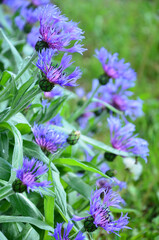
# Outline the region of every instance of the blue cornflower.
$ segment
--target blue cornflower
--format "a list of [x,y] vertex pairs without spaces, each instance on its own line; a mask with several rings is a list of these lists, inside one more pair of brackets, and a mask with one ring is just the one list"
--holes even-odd
[[34,49],[35,47],[35,46],[39,38],[39,28],[34,26],[31,30],[29,34],[27,34],[27,40],[28,44],[32,46]]
[[[58,51],[71,52],[71,53],[75,52],[79,52],[81,55],[85,50],[80,43],[80,41],[84,38],[83,34],[83,31],[79,28],[78,27],[78,23],[76,23],[72,21],[68,21],[68,18],[63,15],[61,15],[61,10],[60,12],[59,8],[54,5],[47,5],[43,8],[41,8],[41,12],[39,14],[40,27],[39,31],[40,35],[39,36],[39,40],[37,43],[36,47],[35,47],[37,51],[41,50],[43,48],[50,48],[55,49]],[[69,48],[69,45],[73,42],[71,41],[75,41],[73,46]]]
[[54,128],[49,128],[51,127],[47,125],[47,126],[41,124],[41,125],[34,124],[33,128],[32,129],[35,139],[36,143],[40,146],[43,151],[46,152],[54,153],[60,148],[64,147],[64,144],[66,143],[66,139],[67,137],[63,134],[65,133],[52,129]]
[[104,229],[109,233],[111,232],[114,233],[119,236],[118,232],[122,229],[126,228],[130,229],[126,225],[128,224],[128,220],[127,213],[124,217],[122,213],[120,217],[118,220],[114,220],[112,216],[109,208],[110,206],[120,208],[121,201],[121,197],[116,193],[111,190],[108,191],[103,188],[94,191],[91,196],[90,205],[89,216],[87,217],[82,218],[75,216],[73,218],[74,221],[79,221],[83,219],[85,219],[84,224],[85,229],[89,232],[95,231],[98,227],[102,227]]
[[57,51],[50,49],[48,49],[44,50],[44,48],[40,54],[39,52],[39,57],[37,62],[36,65],[42,72],[45,80],[52,84],[53,84],[53,86],[57,84],[61,86],[77,86],[76,82],[81,76],[81,72],[79,68],[80,67],[76,67],[74,71],[70,74],[67,74],[65,71],[66,68],[70,66],[73,62],[70,62],[72,58],[72,56],[65,53],[62,58],[61,61],[60,65],[58,65],[52,66],[52,57],[56,55],[55,52]]
[[27,190],[28,194],[31,191],[33,191],[41,187],[45,189],[45,188],[50,187],[50,184],[51,182],[45,180],[41,182],[38,181],[40,176],[46,173],[48,170],[47,166],[41,162],[34,158],[33,157],[30,161],[29,158],[25,157],[23,160],[23,165],[21,168],[17,169],[15,169],[16,173],[16,177],[19,179],[16,179],[13,183],[13,190],[16,192],[22,192],[26,190]]
[[[64,233],[62,230],[63,223],[57,223],[57,225],[54,231],[54,234],[49,233],[49,235],[53,236],[55,240],[68,240],[73,238],[69,238],[69,235],[72,229],[73,225],[73,224],[69,222],[66,229],[65,227],[64,229]],[[77,236],[73,239],[76,240],[84,240],[85,238],[82,232],[79,232]]]
[[57,114],[56,116],[51,119],[48,123],[49,124],[59,126],[63,126],[62,121],[62,117],[59,115],[61,114]]
[[96,53],[95,56],[101,63],[104,71],[107,76],[114,79],[121,78],[125,79],[129,81],[129,87],[132,86],[130,87],[134,86],[134,82],[136,81],[136,74],[134,70],[130,68],[130,64],[128,63],[124,63],[124,59],[119,60],[118,58],[118,54],[116,53],[112,55],[112,54],[107,51],[103,46],[100,50],[96,50],[95,53]]
[[24,7],[23,6],[20,10],[20,15],[15,18],[15,22],[17,26],[18,26],[20,30],[24,30],[27,34],[28,33],[31,31],[32,25],[38,21],[38,17],[37,12],[35,9]]
[[108,124],[110,129],[111,139],[111,143],[113,147],[119,150],[123,151],[130,152],[141,157],[142,158],[147,162],[147,157],[149,154],[148,144],[146,140],[139,138],[135,137],[138,135],[133,135],[133,134],[135,130],[135,125],[131,123],[127,122],[123,127],[121,120],[118,118],[110,116],[108,119]]
[[63,95],[63,89],[61,87],[57,86],[55,86],[52,91],[48,92],[44,92],[44,94],[45,98],[50,99],[57,97],[59,97]]

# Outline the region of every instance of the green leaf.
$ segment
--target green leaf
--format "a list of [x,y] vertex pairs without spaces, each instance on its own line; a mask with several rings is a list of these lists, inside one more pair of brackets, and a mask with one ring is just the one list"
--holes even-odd
[[88,136],[81,135],[80,139],[89,144],[93,146],[98,149],[109,152],[113,153],[120,156],[127,157],[134,157],[137,156],[133,154],[128,152],[120,151],[104,144],[104,143],[99,141],[92,138],[86,137]]
[[141,215],[141,213],[135,209],[125,208],[121,209],[112,207],[110,207],[110,210],[115,213],[133,213],[137,215]]
[[53,233],[54,229],[43,221],[30,217],[18,216],[9,216],[1,215],[0,218],[0,223],[10,223],[8,222],[15,223],[13,222],[20,223],[28,223],[33,225],[39,228],[40,229],[51,231],[52,231]]
[[26,224],[22,231],[21,230],[20,235],[18,235],[16,240],[39,240],[39,234],[35,231],[36,230],[29,225],[31,224]]
[[[54,197],[49,196],[45,196],[44,203],[45,220],[48,224],[54,227],[54,209],[55,201]],[[48,181],[52,182],[53,185],[54,185],[52,174],[51,167],[51,161],[49,165],[48,177]],[[44,240],[51,240],[51,236],[48,235],[48,231],[45,231]],[[50,192],[51,190],[54,194],[54,186],[52,186],[50,189]]]
[[41,122],[44,123],[48,121],[53,118],[53,117],[57,115],[57,114],[60,110],[62,107],[64,102],[66,101],[67,97],[68,96],[65,96],[61,97],[53,101],[47,109],[47,110],[44,117],[43,117]]
[[3,240],[8,240],[1,231],[0,232],[0,239]]
[[21,133],[22,134],[26,134],[30,132],[31,130],[31,126],[27,120],[22,113],[17,113],[16,115],[11,118],[10,117],[10,122],[12,122]]
[[[66,198],[66,194],[62,185],[60,181],[60,177],[59,172],[53,163],[51,163],[52,174],[53,182],[55,188],[55,192],[56,198],[55,200],[58,210],[60,209],[61,213],[66,216],[67,216],[67,209]],[[34,157],[36,156],[36,158],[42,161],[47,164],[49,164],[49,160],[38,145],[36,143],[29,141],[25,140],[23,141],[24,147],[24,151],[27,156]]]
[[9,197],[11,204],[14,208],[18,210],[18,211],[21,215],[25,216],[34,217],[32,218],[43,220],[44,217],[43,216],[36,206],[23,194],[15,193],[17,194],[13,194],[15,195]]
[[14,137],[14,141],[15,141],[13,153],[12,160],[12,165],[11,176],[9,181],[12,182],[16,177],[16,172],[12,169],[16,169],[20,166],[22,166],[23,158],[23,145],[21,135],[19,131],[12,123],[6,122],[1,122],[0,124],[0,128],[8,129],[9,130],[13,133]]
[[9,180],[11,169],[11,165],[4,159],[0,157],[0,178],[7,181]]
[[11,185],[6,185],[8,186],[2,186],[4,187],[0,188],[0,200],[1,200],[13,194],[14,193],[12,189]]
[[85,162],[83,163],[71,158],[58,158],[60,159],[56,159],[55,158],[54,163],[58,164],[62,164],[62,165],[64,164],[72,166],[77,166],[87,171],[88,171],[92,172],[97,173],[104,177],[109,178],[109,177],[99,170],[94,166],[90,163]]
[[80,178],[76,175],[72,173],[69,173],[69,172],[64,176],[62,177],[65,182],[73,189],[75,190],[86,198],[89,199],[90,199],[91,193],[93,189]]

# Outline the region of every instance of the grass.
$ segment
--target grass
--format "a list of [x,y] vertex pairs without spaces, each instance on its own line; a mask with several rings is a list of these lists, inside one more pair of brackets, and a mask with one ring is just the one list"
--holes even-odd
[[[138,78],[136,86],[134,90],[135,94],[144,100],[144,108],[145,116],[139,119],[135,122],[137,130],[142,138],[144,138],[149,142],[150,148],[150,155],[147,165],[142,160],[143,168],[143,173],[141,177],[138,181],[132,181],[131,174],[125,171],[121,159],[115,162],[115,166],[119,171],[119,178],[127,179],[128,183],[128,188],[123,194],[128,206],[141,212],[140,216],[136,216],[134,213],[130,213],[130,226],[133,230],[125,230],[121,235],[121,240],[145,240],[149,239],[159,240],[159,191],[158,187],[159,183],[159,156],[158,152],[159,146],[159,101],[158,103],[159,93],[158,83],[159,75],[159,36],[158,32],[159,26],[159,16],[157,10],[159,7],[159,2],[154,0],[104,0],[75,0],[59,1],[55,0],[54,3],[58,5],[69,18],[81,23],[79,25],[85,32],[85,47],[89,50],[82,56],[76,54],[75,59],[77,63],[83,70],[83,76],[79,83],[83,87],[90,91],[92,79],[96,78],[101,74],[102,70],[100,64],[94,56],[94,50],[103,46],[113,53],[118,52],[120,58],[125,58],[125,62],[130,62],[132,66],[138,74]],[[106,239],[114,239],[114,235],[109,235]],[[101,231],[99,240],[104,238]]]

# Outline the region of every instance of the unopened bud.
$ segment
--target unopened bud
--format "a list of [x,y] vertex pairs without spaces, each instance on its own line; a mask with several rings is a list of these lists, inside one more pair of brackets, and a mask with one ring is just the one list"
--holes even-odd
[[112,169],[109,169],[108,172],[107,170],[105,174],[110,177],[114,177],[117,173],[116,170]]
[[112,153],[108,152],[105,152],[104,155],[105,160],[110,161],[110,162],[114,161],[114,160],[116,157],[116,155]]
[[80,131],[77,131],[73,130],[69,135],[67,139],[67,141],[70,145],[74,145],[78,142],[80,135]]

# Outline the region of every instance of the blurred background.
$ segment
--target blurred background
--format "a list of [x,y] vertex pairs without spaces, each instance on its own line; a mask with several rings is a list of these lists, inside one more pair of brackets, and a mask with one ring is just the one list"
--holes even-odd
[[[127,230],[121,233],[121,240],[129,239],[133,240],[140,239],[144,240],[148,239],[153,240],[159,240],[159,150],[159,0],[115,0],[76,0],[58,1],[54,0],[54,3],[58,5],[66,16],[76,22],[80,22],[79,26],[85,31],[85,38],[84,43],[87,50],[82,57],[77,54],[74,58],[77,64],[82,68],[83,74],[82,78],[78,83],[90,92],[92,85],[92,79],[98,77],[102,72],[102,66],[94,56],[94,50],[103,46],[112,53],[119,52],[119,58],[125,58],[125,62],[130,62],[132,67],[137,72],[138,78],[136,86],[133,90],[137,96],[144,100],[144,108],[145,116],[136,120],[134,123],[139,136],[145,139],[149,142],[150,154],[147,165],[141,160],[143,167],[143,171],[141,176],[137,181],[133,181],[129,174],[126,175],[128,186],[127,190],[123,193],[123,197],[127,203],[127,206],[138,210],[140,214],[130,213],[130,226],[133,230]],[[121,176],[125,174],[124,166],[120,159],[116,164],[116,168],[118,168]],[[115,239],[113,233],[107,237],[98,236],[98,240],[103,239]],[[105,135],[100,137],[105,142]]]

